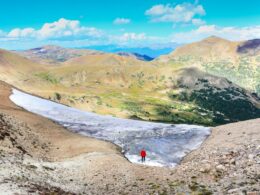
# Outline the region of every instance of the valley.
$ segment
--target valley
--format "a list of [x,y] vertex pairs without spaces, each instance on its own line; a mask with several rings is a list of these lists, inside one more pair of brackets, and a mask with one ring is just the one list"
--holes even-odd
[[16,86],[26,91],[60,103],[84,110],[106,115],[143,120],[174,123],[198,124],[211,126],[260,117],[260,103],[258,95],[259,76],[260,72],[258,59],[260,55],[258,44],[251,49],[248,45],[246,50],[242,52],[238,49],[249,43],[233,42],[215,37],[210,37],[204,40],[180,47],[168,55],[162,56],[151,61],[139,60],[129,54],[129,56],[86,50],[67,49],[53,46],[48,46],[16,53],[2,50],[0,57],[0,79]]
[[0,24],[0,195],[260,195],[260,23],[259,0],[236,1],[166,0],[93,0],[46,0],[42,1],[24,0],[1,1]]
[[[211,134],[198,149],[191,152],[175,168],[147,166],[131,163],[124,157],[117,146],[108,142],[80,135],[69,131],[51,120],[29,112],[13,103],[9,98],[12,93],[12,86],[0,81],[0,163],[0,176],[1,180],[0,191],[7,195],[15,193],[22,194],[93,194],[178,194],[182,193],[195,194],[231,194],[243,191],[255,193],[259,191],[258,178],[257,174],[259,170],[259,119],[245,121],[211,128]],[[45,109],[42,105],[39,109]],[[23,99],[19,100],[24,103]]]

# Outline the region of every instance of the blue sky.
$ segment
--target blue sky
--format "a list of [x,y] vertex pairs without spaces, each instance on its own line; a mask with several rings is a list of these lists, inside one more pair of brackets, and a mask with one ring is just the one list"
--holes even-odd
[[187,43],[199,40],[211,35],[215,35],[234,40],[242,40],[254,38],[260,38],[260,0],[195,0],[191,1],[187,0],[112,0],[46,0],[42,1],[28,0],[1,1],[0,24],[0,47],[8,49],[21,49],[40,46],[46,44],[56,44],[68,47],[81,47],[85,46],[115,44],[130,47],[139,47],[148,46],[155,47],[159,45],[168,45],[172,43]]

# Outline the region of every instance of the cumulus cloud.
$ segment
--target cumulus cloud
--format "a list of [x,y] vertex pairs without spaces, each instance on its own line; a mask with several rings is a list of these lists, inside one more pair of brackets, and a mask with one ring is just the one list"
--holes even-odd
[[145,14],[150,17],[150,21],[153,22],[163,22],[182,23],[191,23],[196,25],[200,25],[206,23],[202,20],[200,19],[195,17],[199,17],[205,15],[206,13],[202,5],[193,4],[189,3],[182,3],[184,4],[179,4],[175,6],[174,7],[169,4],[163,5],[164,4],[155,5],[146,11]]
[[36,30],[32,28],[26,28],[22,29],[18,28],[14,28],[16,29],[11,30],[8,34],[7,36],[11,38],[24,37],[34,37],[36,34],[35,35],[36,31]]
[[123,24],[127,24],[131,22],[131,20],[127,18],[116,18],[113,22],[114,24],[119,25]]
[[203,25],[194,30],[192,30],[188,32],[176,33],[172,35],[171,41],[180,43],[184,43],[196,41],[200,40],[213,35],[235,41],[247,40],[249,39],[260,38],[260,26],[240,27],[221,27],[214,25]]
[[[33,45],[37,46],[47,44],[56,44],[65,46],[76,47],[88,46],[93,45],[116,44],[120,45],[136,46],[141,44],[145,45],[149,43],[153,43],[160,40],[160,37],[155,37],[149,36],[144,33],[127,32],[121,30],[119,35],[106,33],[103,31],[93,27],[82,26],[78,20],[70,20],[62,18],[58,20],[50,23],[45,23],[39,29],[33,28],[14,28],[8,32],[0,31],[0,44],[5,46],[7,48],[11,48],[20,49],[24,47],[28,48]],[[126,19],[122,20],[122,18],[116,22],[119,23],[123,23],[123,20],[126,24]]]
[[74,37],[79,39],[83,38],[92,37],[96,37],[101,35],[102,33],[101,31],[93,27],[89,27],[81,26],[79,21],[77,20],[69,20],[62,18],[57,21],[52,23],[48,23],[44,24],[40,30],[38,32],[38,36],[43,39],[54,38]]
[[50,23],[46,23],[39,29],[29,28],[19,29],[21,28],[16,28],[10,31],[7,36],[10,38],[17,38],[15,39],[24,38],[32,38],[44,40],[48,40],[73,39],[81,39],[91,37],[97,37],[102,35],[102,31],[97,29],[93,27],[89,27],[81,26],[79,21],[77,20],[69,20],[62,18],[57,21]]
[[[20,49],[24,47],[28,48],[33,46],[37,46],[45,44],[55,44],[72,47],[78,47],[94,45],[100,45],[113,44],[138,47],[136,46],[158,45],[158,43],[170,43],[174,42],[179,43],[188,43],[200,40],[213,35],[225,38],[231,40],[246,40],[256,38],[260,38],[260,26],[236,27],[224,27],[213,25],[205,25],[203,20],[199,18],[193,17],[191,13],[186,19],[176,20],[177,21],[187,21],[197,26],[191,31],[175,33],[167,36],[151,36],[151,34],[131,32],[128,32],[122,29],[117,32],[121,34],[112,33],[111,34],[93,27],[84,26],[80,24],[80,21],[76,20],[70,20],[62,18],[54,22],[44,24],[39,28],[15,28],[7,32],[0,30],[0,45],[5,48]],[[147,14],[153,17],[160,17],[174,8],[168,5],[161,5],[149,10]],[[195,12],[197,13],[204,13],[202,8]]]

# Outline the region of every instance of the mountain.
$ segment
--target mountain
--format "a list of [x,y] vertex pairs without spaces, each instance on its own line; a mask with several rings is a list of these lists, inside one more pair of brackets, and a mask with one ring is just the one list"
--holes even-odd
[[[130,162],[122,152],[122,148],[109,142],[93,138],[95,134],[99,135],[99,131],[105,131],[102,127],[103,121],[96,123],[90,120],[83,124],[79,120],[87,120],[92,117],[80,117],[76,114],[77,120],[73,120],[75,110],[68,114],[64,113],[60,118],[69,117],[65,124],[66,128],[46,118],[28,111],[14,104],[9,97],[12,92],[12,86],[0,81],[0,132],[1,150],[0,154],[1,162],[1,178],[5,179],[0,186],[1,194],[51,194],[173,194],[184,191],[188,194],[222,194],[243,193],[244,190],[255,191],[250,194],[256,194],[260,189],[258,182],[259,176],[259,143],[260,135],[259,129],[260,119],[245,121],[211,128],[211,133],[199,148],[195,143],[202,142],[202,139],[197,139],[208,134],[208,128],[156,124],[145,126],[152,131],[133,131],[132,126],[124,128],[114,129],[115,134],[111,134],[113,127],[106,133],[106,137],[113,136],[112,141],[117,140],[118,136],[122,137],[130,143],[131,147],[138,150],[142,144],[152,149],[144,165],[159,165],[151,163],[161,159],[149,157],[157,152],[172,163],[171,157],[176,155],[175,160],[185,155],[180,164],[172,168],[159,168],[148,166],[144,167]],[[48,112],[49,104],[45,102],[46,107],[37,107],[36,112],[44,111],[48,114],[58,115],[59,110]],[[178,131],[161,128],[154,128],[151,126],[167,126]],[[97,130],[90,130],[87,124],[97,126]],[[29,103],[27,97],[21,98],[21,102]],[[86,132],[91,131],[89,136],[78,135]],[[193,148],[198,148],[187,154],[188,149]],[[80,131],[76,131],[75,127],[80,126]],[[160,147],[153,147],[152,143],[156,144]],[[154,138],[149,134],[156,133]],[[126,152],[132,151],[127,147]],[[136,139],[137,143],[130,140]],[[174,147],[167,147],[169,144]],[[126,132],[130,136],[125,136]]]
[[117,52],[119,53],[115,53],[121,56],[129,56],[134,57],[139,60],[146,61],[151,61],[155,58],[153,58],[149,56],[136,53],[122,52]]
[[182,69],[180,73],[180,77],[177,82],[177,90],[181,89],[181,93],[174,93],[170,94],[170,97],[175,100],[181,100],[185,102],[193,102],[203,110],[201,114],[206,116],[211,115],[213,120],[215,124],[220,124],[243,120],[246,118],[248,119],[253,118],[256,116],[260,117],[260,98],[235,84],[228,80],[222,77],[218,77],[204,72],[196,68],[188,68],[186,69]]
[[176,44],[172,44],[174,45],[168,45],[164,46],[164,45],[156,47],[151,47],[153,48],[147,47],[122,47],[115,45],[103,45],[97,46],[83,47],[83,49],[92,49],[105,52],[112,53],[124,52],[129,53],[137,53],[141,55],[145,55],[155,58],[159,57],[160,55],[164,55],[169,53],[173,51],[178,45]]
[[17,53],[30,59],[36,62],[42,63],[45,64],[58,64],[66,61],[72,58],[81,57],[79,56],[88,55],[98,54],[102,53],[102,52],[91,50],[84,50],[65,48],[53,45],[48,45],[40,47],[31,49],[23,51],[17,51]]
[[213,36],[198,42],[182,46],[178,48],[170,54],[162,56],[158,58],[157,63],[163,63],[175,65],[177,64],[181,66],[188,67],[196,67],[201,70],[216,76],[224,77],[242,87],[252,91],[256,93],[260,94],[260,40],[258,39],[240,42],[234,42]]
[[[69,60],[73,58],[77,58],[77,57],[93,55],[100,54],[104,54],[104,52],[95,50],[79,49],[64,48],[59,46],[51,45],[48,45],[44,46],[23,51],[16,51],[19,55],[23,56],[32,60],[32,61],[44,64],[55,65],[60,64]],[[149,56],[136,53],[124,52],[117,52],[119,53],[114,53],[121,56],[125,56],[133,58],[144,61],[150,61],[155,59]]]
[[247,54],[256,55],[260,53],[260,39],[255,39],[247,41],[246,41],[242,44],[238,46],[237,51],[238,53]]
[[0,78],[1,80],[6,82],[11,83],[14,85],[28,85],[37,84],[32,82],[32,78],[33,78],[32,74],[35,72],[41,72],[46,71],[45,67],[24,57],[18,55],[12,52],[7,51],[2,49],[0,49]]
[[[63,60],[55,63],[56,58],[43,54],[47,61],[53,61],[52,66],[47,66],[40,61],[36,62],[12,52],[4,51],[5,55],[0,57],[0,70],[0,78],[28,92],[77,108],[107,115],[144,120],[195,124],[214,125],[256,118],[260,117],[260,99],[251,89],[258,78],[254,76],[257,65],[254,60],[258,54],[250,52],[245,54],[237,53],[238,46],[242,46],[247,42],[232,42],[215,37],[211,37],[205,40],[178,48],[170,54],[151,61],[145,61],[139,60],[135,57],[108,53],[92,53],[88,55],[83,54],[79,56],[67,57]],[[234,77],[238,72],[235,67],[233,77],[225,72],[235,65],[236,60],[240,61],[241,56],[246,55],[249,62],[247,71],[251,74],[252,83],[245,83],[235,82]],[[235,62],[232,66],[228,63],[222,63],[219,69],[216,63],[213,68],[205,68],[205,62],[218,62],[224,59]],[[63,53],[64,49],[56,53]],[[16,74],[9,74],[10,71]],[[216,67],[220,71],[215,71]],[[7,58],[4,56],[13,56]]]

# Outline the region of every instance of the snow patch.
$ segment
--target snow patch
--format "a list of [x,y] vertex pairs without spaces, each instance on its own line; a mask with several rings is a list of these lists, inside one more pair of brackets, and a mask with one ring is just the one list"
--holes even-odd
[[147,152],[147,157],[145,165],[156,166],[166,166],[173,167],[189,152],[199,147],[200,145],[210,133],[210,128],[194,125],[188,125],[184,124],[178,125],[140,121],[127,119],[122,119],[109,116],[104,116],[89,112],[82,111],[77,109],[66,106],[47,100],[24,93],[13,88],[13,92],[10,98],[14,103],[29,111],[51,119],[57,122],[73,132],[88,136],[113,142],[121,147],[126,157],[133,163],[140,163],[139,151],[144,148]]

